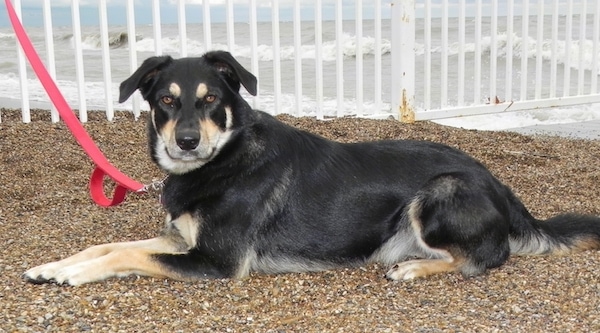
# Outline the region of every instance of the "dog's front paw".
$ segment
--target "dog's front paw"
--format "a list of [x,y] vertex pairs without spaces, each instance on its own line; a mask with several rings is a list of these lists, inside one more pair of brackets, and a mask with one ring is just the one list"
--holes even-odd
[[56,272],[52,280],[53,281],[59,284],[74,286],[78,286],[87,283],[95,281],[99,279],[92,274],[93,269],[88,263],[84,262],[63,267]]
[[35,267],[27,271],[23,274],[23,278],[27,281],[34,284],[53,283],[75,286],[98,280],[90,274],[90,267],[85,263],[74,264],[65,266],[58,262],[53,262]]
[[54,282],[53,281],[56,272],[61,266],[58,261],[49,263],[37,266],[26,271],[22,276],[27,282],[38,284]]

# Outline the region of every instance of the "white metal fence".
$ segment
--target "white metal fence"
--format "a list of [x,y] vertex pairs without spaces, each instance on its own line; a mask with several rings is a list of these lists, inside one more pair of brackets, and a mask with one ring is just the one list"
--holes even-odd
[[[434,119],[600,102],[600,90],[598,84],[600,72],[600,3],[595,0],[542,0],[440,1],[424,0],[418,2],[416,7],[411,5],[401,6],[394,18],[413,17],[418,19],[400,23],[405,32],[391,42],[393,58],[408,59],[391,72],[407,74],[399,89],[395,89],[394,108],[400,108],[403,121]],[[415,50],[416,59],[402,54],[403,50]],[[414,63],[416,71],[406,70],[411,68]],[[395,45],[401,45],[401,49],[394,49]]]
[[[88,110],[104,110],[108,119],[113,120],[115,109],[128,109],[137,115],[147,107],[137,95],[125,104],[116,104],[118,83],[129,75],[144,58],[154,55],[195,56],[212,49],[227,49],[259,78],[259,95],[251,100],[254,106],[272,113],[315,116],[319,118],[351,115],[374,117],[400,116],[403,121],[408,121],[520,110],[572,104],[600,102],[598,79],[600,72],[600,6],[596,0],[421,0],[365,1],[319,0],[309,3],[299,0],[283,2],[270,1],[271,8],[265,8],[260,0],[203,1],[201,5],[189,5],[183,0],[174,3],[155,0],[141,2],[152,10],[146,13],[132,0],[123,1],[120,14],[104,0],[98,0],[90,20],[88,5],[84,11],[77,0],[73,0],[68,8],[68,25],[56,24],[56,13],[64,8],[51,7],[51,0],[40,0],[38,21],[44,24],[36,28],[31,11],[23,18],[28,33],[73,108],[78,110],[81,121],[86,122]],[[0,106],[12,96],[19,96],[24,122],[30,122],[30,105],[51,109],[17,45],[7,49],[0,44],[0,54],[9,62],[14,60],[19,89],[15,94],[1,84],[3,72],[14,70],[0,68]],[[0,27],[0,43],[9,39],[10,27]],[[111,17],[124,15],[124,22],[111,23]],[[13,0],[14,6],[21,12],[21,0]],[[52,110],[52,121],[59,121],[56,112]]]

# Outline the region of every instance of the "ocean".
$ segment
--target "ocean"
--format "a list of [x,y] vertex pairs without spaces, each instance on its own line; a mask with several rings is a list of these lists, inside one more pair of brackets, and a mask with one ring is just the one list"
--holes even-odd
[[[436,122],[453,126],[486,130],[497,130],[535,125],[575,122],[600,119],[600,103],[567,107],[440,120]],[[104,109],[103,83],[100,37],[97,26],[83,26],[82,33],[87,102],[88,110]],[[77,103],[77,92],[72,29],[67,26],[55,27],[54,35],[57,81],[59,87],[73,108]],[[15,106],[19,95],[19,83],[16,56],[16,39],[10,27],[0,27],[0,106]],[[259,108],[269,111],[274,109],[271,26],[270,22],[261,22],[258,26],[259,87],[260,91]],[[280,26],[280,48],[283,98],[279,112],[294,113],[294,66],[293,23],[283,21]],[[316,109],[315,94],[315,66],[314,25],[307,21],[302,23],[303,95],[303,108],[307,115],[314,115]],[[324,61],[324,115],[336,115],[336,94],[335,67],[336,39],[333,21],[324,21],[322,45]],[[345,92],[344,114],[352,114],[355,107],[355,69],[356,41],[354,21],[348,20],[343,23],[344,84]],[[121,25],[109,26],[111,50],[111,72],[114,85],[113,95],[116,100],[118,95],[117,86],[130,74],[128,54],[126,27]],[[576,78],[576,69],[579,65],[579,56],[583,57],[587,75],[600,75],[592,72],[591,24],[586,39],[581,45],[576,34],[571,45],[566,45],[563,33],[560,38],[558,60],[560,73],[563,65],[571,67]],[[364,108],[366,112],[373,110],[374,56],[375,51],[374,26],[373,20],[364,20],[363,25],[362,50],[364,61]],[[383,107],[390,110],[390,87],[385,82],[391,82],[390,35],[390,20],[384,18],[381,50],[383,57]],[[248,24],[238,22],[235,26],[235,46],[232,52],[246,68],[250,68],[250,38]],[[148,57],[154,55],[154,42],[151,25],[140,25],[136,27],[137,55],[139,64]],[[188,24],[187,35],[188,56],[198,56],[206,51],[201,23]],[[178,26],[171,24],[163,24],[161,44],[164,53],[178,57],[179,47]],[[505,65],[507,35],[504,20],[500,19],[495,38],[498,51],[499,78],[504,75],[500,67]],[[455,20],[451,18],[449,36],[457,39],[449,43],[450,64],[449,79],[455,78],[458,49],[457,29],[454,24]],[[226,28],[222,22],[211,25],[213,49],[227,49]],[[43,27],[27,27],[27,31],[41,57],[45,59],[45,45]],[[49,100],[33,73],[29,70],[29,89],[32,99],[43,104]],[[516,21],[513,51],[513,73],[519,73],[522,41],[520,34],[520,22]],[[482,63],[485,72],[489,62],[490,46],[493,39],[488,28],[489,19],[484,18]],[[529,42],[529,78],[535,77],[535,52],[538,42],[535,38],[535,22],[531,22]],[[468,41],[474,32],[472,28],[467,27],[466,64],[468,80],[472,77],[474,43]],[[544,24],[544,39],[541,43],[544,51],[544,65],[549,67],[551,24]],[[439,40],[441,36],[439,19],[432,19],[432,40]],[[434,97],[439,99],[439,81],[435,77],[440,67],[433,67],[434,81],[431,87]],[[417,68],[423,68],[423,44],[418,43],[416,49]],[[422,20],[417,20],[417,40],[421,40],[424,32]],[[115,109],[131,109],[131,101],[118,105],[115,100]],[[424,84],[422,75],[417,75],[417,95]],[[456,93],[449,91],[448,106],[457,99]],[[572,53],[569,65],[564,63],[567,47]],[[439,46],[432,51],[437,58],[441,52]],[[518,96],[519,85],[515,84],[514,93]],[[419,108],[419,94],[415,101]],[[499,93],[503,89],[499,83]]]

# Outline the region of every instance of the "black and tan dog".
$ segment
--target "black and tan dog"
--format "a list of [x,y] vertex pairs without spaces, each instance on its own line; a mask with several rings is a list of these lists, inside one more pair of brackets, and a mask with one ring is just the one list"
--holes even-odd
[[173,59],[168,56],[148,58],[120,87],[120,101],[124,101],[138,88],[151,107],[148,128],[150,150],[153,160],[170,175],[164,187],[164,205],[168,213],[166,226],[161,236],[153,239],[95,246],[66,259],[29,269],[23,276],[32,283],[53,282],[75,285],[132,274],[192,281],[205,278],[243,278],[251,272],[274,273],[313,271],[378,262],[392,266],[385,276],[394,280],[411,279],[438,273],[458,271],[470,277],[503,264],[511,254],[547,254],[600,248],[600,217],[567,214],[543,222],[535,219],[509,189],[495,178],[484,166],[460,151],[438,143],[415,141],[389,141],[342,144],[287,126],[269,115],[252,109],[238,92],[242,84],[253,96],[257,88],[256,78],[246,70],[227,52],[215,51],[198,58]]

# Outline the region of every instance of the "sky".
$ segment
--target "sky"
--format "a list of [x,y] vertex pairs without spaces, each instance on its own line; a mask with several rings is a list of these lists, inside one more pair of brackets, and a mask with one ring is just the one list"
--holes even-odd
[[[129,1],[133,1],[135,5],[135,13],[136,25],[152,24],[152,0],[104,0],[107,4],[108,25],[126,25],[126,15],[125,4]],[[279,16],[281,21],[292,21],[294,0],[254,0],[257,5],[257,16],[259,21],[271,21],[271,1],[278,1],[279,7]],[[42,8],[43,0],[21,0],[22,14],[22,19],[25,26],[43,26]],[[52,5],[53,26],[71,26],[71,3],[75,0],[50,0]],[[81,22],[82,26],[98,26],[98,0],[79,0]],[[178,0],[158,0],[160,4],[161,24],[177,24]],[[185,0],[186,6],[186,22],[191,23],[201,23],[203,15],[202,0]],[[249,22],[249,0],[231,0],[234,6],[234,22]],[[225,0],[208,0],[211,6],[211,22],[224,22],[226,18]],[[314,10],[315,0],[298,0],[301,7],[301,19],[311,21],[314,17]],[[335,13],[335,4],[340,0],[321,0],[323,7],[323,20],[333,20]],[[354,12],[355,0],[341,0],[343,5],[343,18],[353,20],[355,16]],[[364,5],[362,13],[364,19],[372,19],[374,16],[372,0],[362,0]],[[4,0],[0,2],[0,28],[9,26]],[[390,18],[390,3],[394,0],[382,0],[382,18]],[[589,12],[596,0],[573,0],[575,12],[580,7],[576,4],[581,1],[587,1]],[[502,16],[507,5],[508,0],[498,0],[498,7]],[[441,4],[444,0],[432,0],[432,8],[439,11]],[[469,12],[473,12],[475,0],[465,0]],[[513,0],[517,13],[522,4],[523,0]],[[539,0],[528,0],[530,9],[532,11]],[[424,0],[414,0],[417,8],[423,8]],[[547,10],[554,0],[543,0]],[[491,0],[482,0],[483,6],[489,6]],[[459,0],[447,0],[449,4],[456,5]],[[449,14],[453,16],[458,15],[453,8]],[[558,0],[563,6],[568,0]]]
[[[25,26],[43,26],[42,0],[21,0],[22,20]],[[71,24],[71,6],[72,0],[51,0],[53,22],[54,26],[65,26]],[[106,0],[108,21],[108,25],[126,25],[126,19],[125,0]],[[98,0],[79,0],[80,8],[80,14],[82,25],[98,26]],[[151,0],[134,0],[136,24],[152,24]],[[161,24],[172,24],[177,23],[177,0],[160,1]],[[202,0],[186,0],[186,22],[191,23],[201,23],[203,14]],[[211,21],[216,22],[224,22],[226,17],[225,0],[210,0],[211,10]],[[250,0],[232,0],[234,5],[234,17],[236,22],[248,21],[249,15],[248,4]],[[271,0],[255,0],[257,5],[257,15],[259,21],[269,21],[271,17]],[[279,0],[279,16],[281,21],[291,21],[293,13],[293,0]],[[301,10],[301,18],[311,20],[314,16],[314,8],[315,0],[300,0]],[[334,19],[335,0],[321,0],[323,4],[323,19],[328,20]],[[354,19],[354,0],[343,0],[344,19]],[[7,17],[5,3],[0,1],[0,27],[9,27],[9,22]],[[372,6],[364,6],[363,17],[368,19],[373,17]],[[382,7],[389,6],[390,0],[382,0]],[[366,4],[371,0],[364,0]]]

